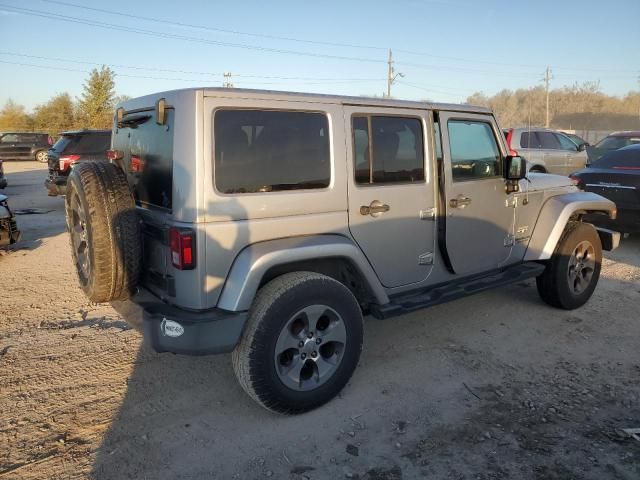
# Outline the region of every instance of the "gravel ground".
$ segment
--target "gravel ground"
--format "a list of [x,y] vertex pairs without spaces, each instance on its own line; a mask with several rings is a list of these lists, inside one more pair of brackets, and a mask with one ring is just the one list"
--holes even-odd
[[640,236],[625,239],[620,249],[606,256],[599,285],[593,298],[584,308],[569,312],[552,309],[540,301],[532,280],[390,320],[367,319],[364,350],[359,368],[343,393],[328,405],[300,417],[281,417],[265,411],[247,397],[234,379],[229,356],[189,357],[150,353],[142,344],[141,336],[123,320],[124,305],[108,306],[88,303],[78,288],[72,271],[61,198],[47,198],[43,184],[45,168],[32,162],[6,162],[9,186],[5,191],[15,209],[37,208],[37,212],[18,216],[25,240],[0,257],[0,479],[134,478],[165,479],[227,478],[360,479],[640,479],[640,442],[619,432],[624,428],[640,428]]

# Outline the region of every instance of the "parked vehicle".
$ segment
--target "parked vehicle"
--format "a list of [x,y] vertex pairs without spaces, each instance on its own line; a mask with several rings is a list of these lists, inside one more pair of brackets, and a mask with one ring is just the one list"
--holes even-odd
[[528,167],[531,172],[552,173],[565,176],[585,166],[587,161],[586,147],[577,145],[563,133],[552,130],[540,128],[511,128],[503,131],[511,154],[523,156],[528,162]]
[[50,196],[65,195],[68,176],[75,164],[85,161],[107,160],[106,154],[111,142],[111,130],[83,130],[63,132],[60,138],[48,152],[49,175],[44,184],[48,190]]
[[126,298],[142,307],[145,337],[157,351],[191,354],[232,352],[233,368],[244,391],[266,408],[285,413],[305,412],[330,400],[346,385],[358,362],[363,340],[363,316],[390,317],[535,276],[541,299],[558,308],[571,309],[584,305],[594,291],[600,274],[601,250],[616,248],[619,234],[581,222],[586,212],[615,217],[615,204],[597,194],[580,191],[567,176],[533,175],[526,181],[524,159],[510,155],[492,112],[480,107],[347,97],[215,88],[172,91],[125,101],[116,111],[110,162],[80,162],[70,174],[65,203],[73,257],[81,288],[93,303]]
[[583,190],[596,193],[610,199],[616,204],[618,211],[616,219],[592,218],[592,222],[602,226],[625,232],[640,232],[640,143],[606,153],[587,168],[574,173],[571,178],[575,179]]
[[579,147],[583,144],[585,148],[591,145],[590,144],[590,143],[585,140],[581,137],[575,134],[564,132],[560,132],[565,135],[570,139]]
[[1,158],[0,160],[0,189],[5,189],[8,184],[7,180],[4,174],[3,160]]
[[606,153],[615,150],[634,144],[640,143],[640,131],[620,131],[612,133],[601,140],[593,146],[590,146],[587,150],[589,161],[588,163],[593,163]]
[[18,229],[15,217],[8,204],[8,198],[6,195],[0,194],[0,248],[13,244],[19,241],[21,237],[21,233]]
[[44,133],[12,132],[4,132],[0,134],[0,158],[4,160],[35,160],[43,163],[47,163],[47,151],[53,143],[52,139],[48,134]]

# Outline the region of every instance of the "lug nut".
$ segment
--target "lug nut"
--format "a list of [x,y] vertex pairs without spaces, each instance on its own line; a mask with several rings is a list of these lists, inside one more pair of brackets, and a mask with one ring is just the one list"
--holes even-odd
[[309,339],[313,338],[314,335],[313,332],[309,332],[307,336]]
[[299,345],[299,349],[300,348],[304,347],[304,342],[302,341],[300,341],[298,345]]
[[306,353],[302,353],[301,355],[301,359],[303,360],[306,359]]
[[316,350],[315,352],[314,350],[311,354],[312,357],[315,358],[316,358],[317,354]]
[[321,338],[317,338],[316,340],[316,344],[320,344],[322,341],[322,339]]

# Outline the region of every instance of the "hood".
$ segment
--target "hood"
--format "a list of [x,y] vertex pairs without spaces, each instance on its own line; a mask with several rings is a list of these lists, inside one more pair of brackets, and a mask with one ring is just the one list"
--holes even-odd
[[558,175],[543,173],[529,173],[527,177],[529,181],[525,179],[521,181],[521,191],[537,191],[568,187],[574,187],[573,181],[568,177]]

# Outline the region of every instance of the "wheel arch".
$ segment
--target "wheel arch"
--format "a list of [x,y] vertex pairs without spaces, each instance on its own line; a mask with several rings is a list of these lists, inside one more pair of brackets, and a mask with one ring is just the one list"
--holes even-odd
[[319,235],[315,236],[296,237],[256,243],[248,246],[239,253],[232,265],[218,302],[218,308],[231,311],[241,311],[249,309],[258,289],[267,282],[285,273],[296,271],[312,271],[329,276],[339,281],[349,288],[361,304],[374,302],[381,304],[388,303],[388,296],[373,269],[360,249],[349,239],[340,235]]
[[617,211],[615,203],[601,196],[591,192],[573,192],[549,198],[542,207],[533,230],[524,259],[525,261],[540,260],[547,260],[551,257],[566,226],[569,221],[580,221],[585,214],[592,213],[607,215],[610,219],[615,219]]

